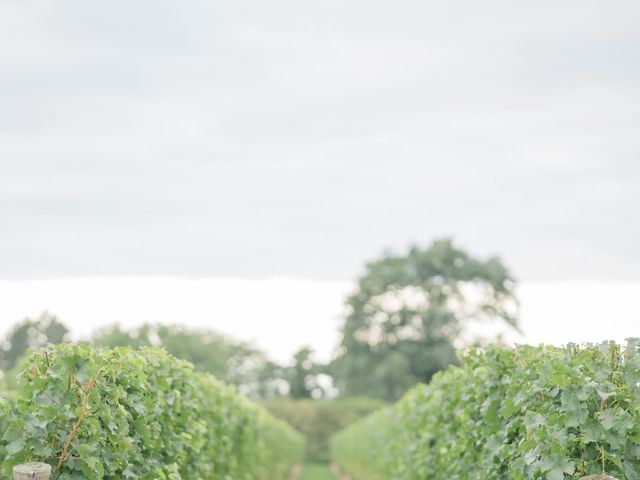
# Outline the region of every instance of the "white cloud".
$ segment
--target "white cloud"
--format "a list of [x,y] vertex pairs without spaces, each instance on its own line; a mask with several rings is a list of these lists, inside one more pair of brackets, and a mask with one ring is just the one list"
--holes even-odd
[[639,137],[640,67],[638,63],[640,4],[624,0],[514,3],[500,0],[447,2],[367,0],[316,2],[163,2],[114,0],[108,6],[76,0],[23,2],[7,0],[0,5],[0,278],[96,275],[299,276],[309,278],[346,279],[356,275],[363,262],[387,246],[398,247],[450,234],[479,254],[500,253],[520,278],[530,279],[596,278],[637,280],[640,258],[634,247],[640,240],[640,223],[630,221],[640,200]]
[[118,322],[127,327],[137,326],[145,322],[174,323],[210,328],[242,340],[250,340],[281,362],[288,361],[295,350],[305,344],[312,344],[323,358],[327,358],[335,345],[337,327],[343,298],[352,286],[343,282],[304,281],[282,278],[263,280],[225,279],[184,279],[165,277],[143,278],[74,278],[54,280],[0,281],[0,296],[3,300],[0,310],[0,333],[4,333],[14,322],[29,316],[34,317],[45,310],[55,314],[71,327],[76,339],[87,338],[96,328]]
[[[196,327],[207,327],[243,340],[251,340],[278,361],[287,362],[296,349],[307,343],[317,350],[319,360],[329,359],[339,339],[338,330],[343,313],[343,298],[354,289],[350,282],[329,282],[276,278],[260,280],[231,279],[127,278],[71,278],[62,280],[0,281],[0,335],[5,333],[13,323],[27,316],[35,317],[44,310],[54,313],[70,326],[77,339],[86,338],[96,328],[118,322],[130,328],[145,322],[178,323]],[[522,336],[514,339],[519,343],[548,343],[560,345],[570,342],[597,342],[610,339],[621,341],[629,337],[640,337],[640,311],[637,300],[640,296],[640,283],[614,283],[572,281],[549,283],[525,283],[518,288],[522,303]]]
[[519,293],[522,303],[522,320],[525,342],[530,343],[550,343],[557,344],[595,342],[614,340],[621,342],[630,337],[640,338],[640,309],[637,302],[640,297],[640,283],[630,283],[616,282],[608,283],[589,281],[569,281],[565,282],[537,283],[522,284]]

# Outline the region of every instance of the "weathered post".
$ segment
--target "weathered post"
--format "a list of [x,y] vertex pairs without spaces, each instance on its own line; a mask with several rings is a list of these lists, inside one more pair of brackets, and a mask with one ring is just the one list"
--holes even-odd
[[52,470],[50,465],[44,463],[32,462],[18,465],[13,468],[13,480],[50,480],[51,478]]
[[614,477],[607,475],[601,474],[597,474],[599,475],[591,475],[583,477],[579,480],[619,480]]

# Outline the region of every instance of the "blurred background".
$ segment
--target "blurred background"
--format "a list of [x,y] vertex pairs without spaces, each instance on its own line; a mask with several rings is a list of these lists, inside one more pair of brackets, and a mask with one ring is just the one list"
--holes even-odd
[[637,211],[640,204],[640,4],[631,1],[487,2],[364,1],[108,2],[2,0],[0,4],[0,373],[8,390],[25,349],[52,342],[86,340],[99,345],[157,345],[232,384],[314,437],[309,446],[314,459],[325,459],[327,433],[382,405],[456,361],[456,352],[481,344],[592,342],[640,336],[640,224]]

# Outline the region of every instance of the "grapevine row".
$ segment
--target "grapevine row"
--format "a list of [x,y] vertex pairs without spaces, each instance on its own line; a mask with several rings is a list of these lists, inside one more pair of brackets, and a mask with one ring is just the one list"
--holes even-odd
[[150,348],[135,351],[127,348],[95,349],[85,344],[52,346],[30,355],[22,376],[18,399],[0,402],[3,437],[0,443],[3,475],[8,479],[13,465],[30,461],[42,461],[51,465],[58,480],[86,479],[91,480],[139,479],[144,480],[200,480],[207,479],[274,480],[285,479],[292,466],[302,460],[303,440],[301,435],[208,374],[197,373],[189,363],[175,359],[161,350]]
[[338,433],[332,441],[332,457],[355,480],[414,480],[537,479],[560,480],[605,473],[622,480],[640,480],[640,340],[630,340],[623,346],[610,342],[597,345],[557,347],[545,346],[522,346],[512,349],[495,347],[468,353],[459,365],[436,375],[430,384],[416,387],[394,406],[376,413]]

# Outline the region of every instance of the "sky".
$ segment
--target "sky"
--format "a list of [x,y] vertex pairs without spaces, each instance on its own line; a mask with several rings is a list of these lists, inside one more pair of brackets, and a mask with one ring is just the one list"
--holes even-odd
[[[45,310],[54,313],[71,328],[75,340],[87,339],[98,329],[116,322],[123,326],[134,327],[146,322],[174,323],[181,322],[197,328],[215,329],[232,338],[250,342],[279,362],[289,363],[293,353],[303,345],[313,346],[317,361],[331,360],[339,338],[339,329],[344,312],[343,299],[355,286],[350,282],[324,281],[279,277],[264,279],[151,277],[93,277],[20,281],[0,280],[0,291],[3,297],[0,310],[4,319],[20,319],[26,315],[36,317]],[[638,307],[640,283],[611,283],[579,281],[525,282],[518,287],[517,295],[521,302],[520,324],[522,333],[509,332],[507,340],[517,343],[548,343],[561,344],[615,340],[621,342],[632,336],[640,337]],[[0,334],[6,333],[12,322],[0,323]]]
[[[198,304],[212,326],[233,333],[240,320],[230,321],[221,290],[242,302],[243,281],[272,293],[261,300],[274,306],[268,315],[251,314],[245,329],[260,332],[259,322],[278,322],[285,333],[304,320],[280,311],[303,306],[287,292],[302,291],[309,295],[308,340],[325,353],[330,340],[319,326],[340,316],[343,294],[362,272],[364,263],[388,248],[400,252],[410,243],[424,244],[448,236],[477,256],[500,255],[532,298],[523,302],[523,318],[538,326],[556,310],[566,311],[576,332],[581,324],[602,322],[597,305],[608,304],[608,318],[598,336],[638,318],[640,291],[640,221],[640,4],[636,1],[450,1],[368,0],[187,2],[113,0],[109,2],[0,0],[0,322],[6,324],[48,308],[82,328],[101,315],[87,298],[99,297],[105,281],[114,292],[109,317],[138,323],[142,318],[186,320],[175,305]],[[83,293],[61,304],[41,293],[61,288],[68,281]],[[153,282],[175,282],[164,291],[181,290],[184,301],[169,302]],[[258,338],[274,355],[282,355],[283,345]],[[121,284],[148,300],[136,304]],[[11,300],[23,291],[31,302]],[[544,341],[559,340],[552,327]]]

